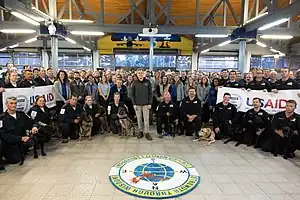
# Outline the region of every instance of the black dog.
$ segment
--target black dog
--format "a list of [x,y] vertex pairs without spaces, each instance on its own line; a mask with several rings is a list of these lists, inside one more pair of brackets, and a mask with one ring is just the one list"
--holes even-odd
[[283,158],[286,159],[288,158],[289,154],[289,149],[288,151],[290,144],[291,146],[291,140],[293,133],[292,129],[290,127],[286,126],[281,129],[283,134],[283,137],[280,137],[282,136],[276,134],[275,141],[275,152],[274,150],[273,155],[276,157],[278,154],[280,149],[280,145],[282,142],[283,146]]

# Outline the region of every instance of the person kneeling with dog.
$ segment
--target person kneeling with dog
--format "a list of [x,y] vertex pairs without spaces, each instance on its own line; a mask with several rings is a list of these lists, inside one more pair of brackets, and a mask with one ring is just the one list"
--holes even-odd
[[122,130],[121,125],[119,122],[118,113],[120,107],[124,107],[126,111],[126,109],[125,104],[122,102],[120,102],[120,97],[119,93],[115,92],[113,98],[113,102],[109,103],[108,109],[108,113],[110,122],[110,127],[113,134],[117,134],[121,135],[122,134]]
[[175,125],[175,121],[177,118],[178,113],[176,105],[171,101],[171,96],[169,92],[164,92],[163,97],[163,101],[158,105],[157,110],[157,129],[158,137],[161,138],[163,137],[163,125],[164,127],[164,131],[166,132],[173,137],[175,137],[175,131],[174,129]]
[[54,131],[52,127],[50,126],[51,120],[49,110],[45,104],[45,100],[43,96],[39,96],[36,100],[33,107],[27,112],[28,116],[30,116],[33,121],[33,123],[38,125],[39,129],[38,133],[33,135],[34,145],[34,158],[38,158],[37,151],[38,145],[40,145],[41,151],[41,155],[43,156],[47,156],[45,152],[44,151],[44,143],[49,142]]
[[35,135],[38,131],[37,125],[33,125],[31,120],[25,113],[21,111],[17,111],[17,97],[8,97],[6,101],[7,110],[0,115],[0,135],[2,143],[2,151],[3,149],[2,156],[4,157],[7,164],[15,164],[19,162],[21,166],[24,161],[24,156],[27,152],[29,148],[33,146],[33,142],[31,138],[27,133],[30,132]]
[[81,105],[77,103],[77,96],[72,95],[68,103],[64,105],[61,109],[59,116],[59,128],[61,129],[62,133],[62,143],[68,143],[69,138],[69,136],[71,140],[77,140],[80,126],[81,123],[84,115],[84,113],[83,109]]
[[[267,131],[269,127],[270,122],[269,119],[269,114],[261,108],[261,100],[257,97],[253,98],[252,102],[253,108],[247,111],[244,117],[243,122],[243,134],[241,142],[247,144],[247,146],[252,146],[250,145],[255,144],[254,148],[259,148],[264,140],[264,137],[267,136]],[[238,146],[240,142],[239,142],[235,145]]]
[[275,157],[279,154],[283,154],[284,159],[291,158],[295,157],[295,150],[300,148],[300,135],[299,137],[300,129],[300,116],[295,111],[297,104],[295,100],[288,100],[286,103],[286,110],[275,114],[272,122],[272,126],[273,136],[271,137],[263,144],[262,149],[263,151],[272,152]]
[[201,101],[197,98],[196,93],[196,89],[191,87],[188,90],[188,96],[182,101],[180,109],[182,113],[182,117],[184,121],[184,127],[187,136],[193,136],[195,140],[199,138],[198,134],[201,129],[201,122],[202,108]]
[[100,114],[99,109],[100,109],[98,105],[93,103],[93,99],[92,96],[86,96],[85,99],[85,103],[83,108],[85,111],[87,115],[92,116],[93,121],[92,132],[92,136],[93,136],[101,132],[102,133],[105,131],[101,129],[102,127],[101,128]]

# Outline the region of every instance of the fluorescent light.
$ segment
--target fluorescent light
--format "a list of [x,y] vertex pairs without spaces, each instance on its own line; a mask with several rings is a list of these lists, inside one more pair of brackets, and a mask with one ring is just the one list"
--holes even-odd
[[18,12],[13,12],[15,11],[11,12],[11,14],[18,18],[27,22],[33,25],[38,26],[41,24],[36,21]]
[[275,55],[264,55],[261,57],[275,57]]
[[282,18],[282,19],[274,21],[274,22],[267,24],[259,28],[258,30],[263,31],[261,30],[265,30],[275,26],[283,23],[288,21],[290,19],[288,18]]
[[0,48],[0,52],[5,51],[8,49],[6,48],[2,48],[1,50]]
[[260,38],[267,39],[291,39],[294,37],[290,35],[261,35]]
[[232,42],[230,41],[232,40],[228,40],[224,42],[219,44],[218,46],[221,47],[226,45]]
[[228,37],[228,34],[196,34],[195,37],[211,38],[224,38]]
[[19,46],[19,43],[9,46],[9,48],[14,48]]
[[255,17],[245,22],[244,25],[249,23],[262,17],[269,14],[267,13],[269,12],[264,12],[266,13],[262,13],[262,14]]
[[263,47],[263,48],[267,47],[267,45],[258,41],[255,43],[259,46]]
[[76,44],[76,41],[73,40],[67,37],[65,37],[65,41],[66,40],[71,43]]
[[47,20],[54,20],[52,17],[41,11],[37,8],[33,6],[32,5],[31,9],[34,10],[41,15]]
[[202,54],[210,51],[210,49],[207,49],[200,52]]
[[279,51],[272,48],[269,50],[275,53],[279,52]]
[[140,37],[171,37],[171,34],[145,34],[142,33],[138,34]]
[[25,43],[30,43],[38,40],[37,39],[35,36],[34,38],[32,38],[28,40],[25,41]]
[[30,29],[4,29],[0,30],[0,32],[5,33],[21,33],[25,34],[30,33],[34,33],[37,31]]
[[92,35],[96,36],[100,36],[104,35],[104,32],[90,31],[70,31],[71,34],[76,35],[87,35],[94,36]]
[[87,51],[91,51],[92,50],[88,48],[84,46],[83,45],[83,49]]
[[58,21],[65,23],[94,23],[94,21],[92,20],[80,20],[66,19],[61,19]]
[[286,55],[286,54],[279,52],[279,56],[282,57]]

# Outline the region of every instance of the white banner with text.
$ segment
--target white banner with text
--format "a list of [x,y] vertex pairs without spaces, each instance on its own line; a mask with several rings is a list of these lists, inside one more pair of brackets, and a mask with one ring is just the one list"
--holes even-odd
[[297,103],[296,113],[300,114],[300,97],[298,97],[298,93],[300,93],[300,90],[282,90],[278,91],[278,93],[269,92],[265,92],[258,90],[253,90],[249,91],[240,89],[224,87],[220,87],[218,90],[217,103],[222,102],[224,93],[228,93],[231,95],[230,102],[231,103],[235,105],[238,110],[238,111],[245,112],[252,108],[252,100],[255,96],[256,97],[260,98],[262,103],[261,104],[262,108],[267,112],[272,115],[276,114],[278,112],[285,110],[286,102],[286,101],[291,100],[291,99],[296,101]]

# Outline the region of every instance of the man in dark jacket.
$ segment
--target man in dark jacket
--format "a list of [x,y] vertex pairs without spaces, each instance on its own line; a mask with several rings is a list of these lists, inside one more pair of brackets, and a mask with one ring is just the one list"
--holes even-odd
[[240,88],[242,87],[241,83],[237,81],[237,75],[236,71],[232,70],[233,71],[230,71],[229,75],[229,79],[224,85],[224,87],[236,88]]
[[214,131],[216,135],[216,139],[219,139],[231,137],[233,134],[233,128],[235,124],[237,115],[237,110],[235,106],[233,104],[229,103],[230,97],[231,96],[228,92],[223,95],[223,101],[217,104],[214,113],[213,119],[213,123]]
[[165,92],[163,95],[163,102],[162,102],[158,105],[156,115],[157,113],[157,132],[159,136],[159,138],[162,138],[163,136],[163,124],[164,126],[164,131],[167,132],[174,137],[175,136],[174,127],[175,125],[175,121],[178,117],[178,112],[176,104],[174,104],[171,100],[171,96],[169,92]]
[[182,116],[184,123],[184,127],[187,136],[191,136],[193,135],[195,139],[200,138],[198,134],[201,128],[201,120],[202,110],[201,101],[197,98],[196,93],[196,89],[191,87],[190,87],[188,91],[188,95],[182,102],[180,108],[182,115]]
[[78,139],[78,134],[79,126],[83,118],[84,114],[83,107],[79,104],[77,104],[77,96],[73,95],[72,95],[70,101],[69,99],[69,103],[65,104],[61,109],[59,116],[59,126],[61,129],[63,138],[62,143],[68,143],[68,139],[69,137],[74,140]]
[[39,72],[39,76],[38,77],[34,79],[35,85],[36,86],[44,86],[51,85],[47,77],[46,76],[46,70],[43,68],[41,68]]
[[21,154],[24,153],[22,149],[27,149],[33,145],[33,143],[29,136],[27,135],[27,131],[31,131],[32,134],[36,134],[38,131],[38,126],[33,124],[31,120],[25,113],[21,111],[17,111],[17,99],[14,97],[10,97],[6,99],[7,110],[1,114],[0,119],[0,136],[3,144],[3,156],[5,157],[6,163],[15,164],[21,161]]
[[111,87],[110,91],[109,102],[113,102],[113,97],[115,93],[119,93],[120,97],[120,101],[122,102],[126,102],[127,100],[127,89],[125,85],[123,85],[122,80],[123,79],[117,79],[116,84]]
[[84,103],[84,99],[87,93],[86,89],[85,88],[84,82],[80,79],[80,75],[78,71],[74,72],[74,80],[70,82],[70,86],[72,95],[77,96],[78,98],[78,103],[80,103],[83,107]]
[[24,78],[20,81],[18,85],[19,85],[20,88],[23,88],[30,87],[34,86],[34,82],[32,80],[33,75],[31,70],[25,70],[24,74]]
[[150,81],[145,78],[144,77],[144,73],[142,69],[138,69],[137,71],[137,75],[138,79],[133,83],[132,90],[132,99],[138,122],[139,133],[137,135],[138,140],[144,136],[143,132],[142,121],[142,117],[144,120],[144,130],[146,139],[151,140],[152,140],[152,138],[149,133],[149,124],[150,126],[149,119],[149,111],[151,108],[153,95],[152,88]]
[[99,110],[99,106],[97,104],[93,104],[93,100],[92,96],[86,96],[85,99],[85,103],[83,108],[87,115],[92,116],[93,120],[92,135],[94,135],[98,134],[99,131],[104,132],[104,130],[99,130],[101,127],[101,123],[99,118],[100,116]]

